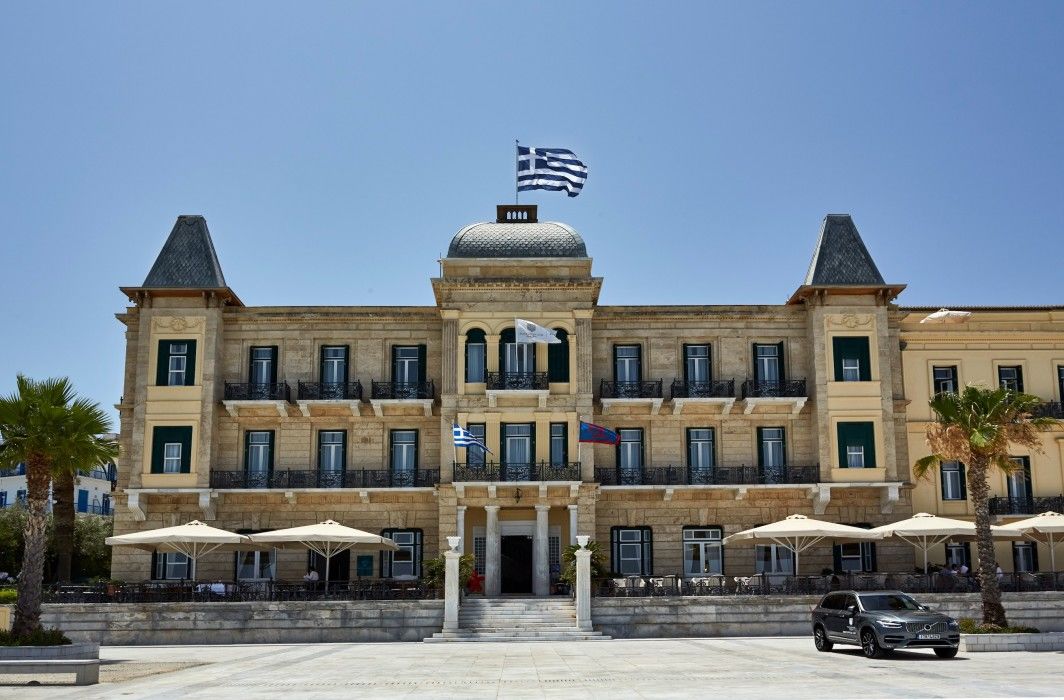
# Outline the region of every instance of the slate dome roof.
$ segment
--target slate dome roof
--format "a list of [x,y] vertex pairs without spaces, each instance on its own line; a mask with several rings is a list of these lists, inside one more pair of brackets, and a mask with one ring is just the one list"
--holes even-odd
[[517,223],[483,222],[466,226],[455,235],[450,244],[447,258],[587,258],[587,252],[583,239],[575,230],[565,224],[554,222]]

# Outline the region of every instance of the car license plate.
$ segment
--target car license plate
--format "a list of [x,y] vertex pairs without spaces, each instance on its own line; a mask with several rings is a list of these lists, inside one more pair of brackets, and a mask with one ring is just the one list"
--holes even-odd
[[923,634],[918,634],[917,638],[921,640],[934,640],[942,638],[940,634],[934,634],[927,633]]

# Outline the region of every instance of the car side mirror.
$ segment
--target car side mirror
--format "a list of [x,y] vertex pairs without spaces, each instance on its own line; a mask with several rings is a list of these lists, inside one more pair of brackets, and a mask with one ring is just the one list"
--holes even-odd
[[851,605],[847,607],[847,609],[850,614],[857,614],[857,613],[859,609],[857,605]]

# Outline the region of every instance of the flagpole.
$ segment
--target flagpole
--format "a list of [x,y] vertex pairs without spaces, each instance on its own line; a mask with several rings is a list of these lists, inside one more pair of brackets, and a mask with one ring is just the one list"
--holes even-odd
[[519,204],[519,154],[519,140],[515,138],[515,204]]
[[[454,461],[453,463],[456,467],[457,463],[457,447],[454,441],[453,426],[456,425],[456,422],[453,422],[452,427],[452,446]],[[452,469],[452,479],[453,477],[453,467]]]

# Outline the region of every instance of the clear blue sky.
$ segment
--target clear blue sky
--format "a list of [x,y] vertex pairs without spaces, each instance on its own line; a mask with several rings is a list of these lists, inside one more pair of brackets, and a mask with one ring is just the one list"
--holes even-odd
[[615,2],[451,3],[84,2],[6,4],[0,33],[0,206],[4,219],[0,362],[0,391],[10,391],[17,371],[37,377],[68,374],[82,393],[110,407],[122,392],[123,329],[112,316],[126,305],[117,287],[141,283],[179,213],[205,214],[229,283],[248,304],[432,304],[429,279],[454,232],[513,198],[513,143],[572,148],[591,168],[583,195],[535,193],[521,199],[541,204],[541,217],[568,222],[584,235],[604,285],[602,303],[781,303],[802,280],[824,213],[851,213],[887,281],[909,283],[901,304],[1063,304],[1061,267],[1064,3],[619,3]]

